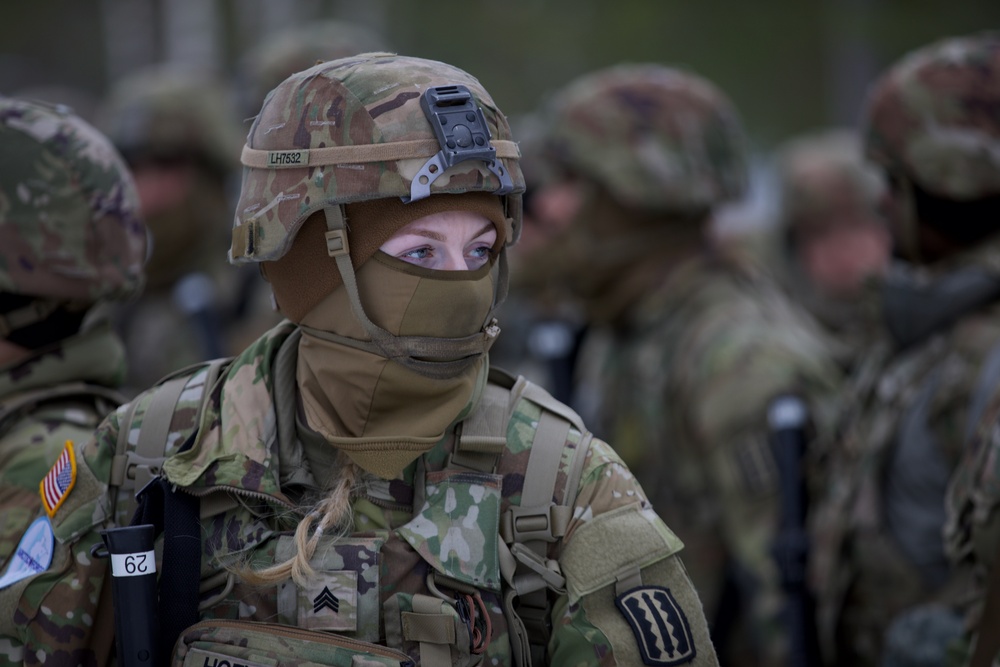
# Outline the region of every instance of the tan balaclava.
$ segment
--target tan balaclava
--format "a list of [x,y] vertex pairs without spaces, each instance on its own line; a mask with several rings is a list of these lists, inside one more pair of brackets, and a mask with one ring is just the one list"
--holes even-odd
[[[499,263],[493,261],[476,271],[440,271],[421,268],[377,251],[402,226],[430,214],[448,210],[472,211],[492,221],[498,229],[494,250],[502,248],[507,235],[507,223],[500,197],[485,192],[435,196],[407,204],[393,198],[348,204],[345,208],[348,241],[363,316],[394,337],[387,343],[374,341],[359,317],[334,260],[326,252],[324,213],[315,214],[304,223],[288,253],[279,260],[262,264],[282,313],[302,327],[296,377],[306,424],[366,470],[391,479],[442,438],[447,428],[473,406],[485,381],[486,352],[498,330],[491,319],[501,279]],[[409,340],[414,344],[395,347],[396,342]]]

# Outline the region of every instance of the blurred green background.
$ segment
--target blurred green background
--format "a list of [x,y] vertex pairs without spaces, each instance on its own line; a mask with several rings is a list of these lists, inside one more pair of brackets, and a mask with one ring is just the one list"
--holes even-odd
[[759,152],[798,132],[829,124],[851,124],[856,120],[866,88],[879,71],[907,51],[941,37],[1000,27],[1000,0],[402,0],[40,0],[36,2],[5,2],[0,5],[0,90],[8,94],[47,86],[74,87],[82,107],[105,93],[113,79],[147,63],[182,61],[232,78],[241,55],[275,30],[323,17],[350,20],[381,32],[397,52],[443,60],[457,65],[478,76],[509,116],[535,109],[548,92],[587,70],[619,62],[655,61],[686,66],[714,81],[730,94],[742,112],[753,145]]

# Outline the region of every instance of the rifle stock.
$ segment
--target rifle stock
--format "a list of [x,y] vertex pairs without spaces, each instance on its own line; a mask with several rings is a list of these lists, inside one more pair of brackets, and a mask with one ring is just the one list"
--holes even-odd
[[778,533],[773,546],[773,553],[779,569],[786,600],[786,626],[789,632],[789,666],[794,667],[812,667],[819,664],[819,654],[814,602],[806,584],[806,573],[809,545],[806,523],[808,512],[808,495],[803,463],[809,440],[810,419],[807,404],[795,395],[784,395],[773,399],[768,410],[768,421],[771,443],[779,473],[781,514]]

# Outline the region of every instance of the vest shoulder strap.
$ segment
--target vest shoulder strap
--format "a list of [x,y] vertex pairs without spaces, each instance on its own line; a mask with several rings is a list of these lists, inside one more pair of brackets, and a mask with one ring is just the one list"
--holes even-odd
[[[115,490],[113,500],[117,501],[118,489],[127,492],[126,516],[131,516],[136,506],[135,495],[158,474],[172,444],[179,446],[196,431],[206,405],[212,394],[212,389],[232,359],[221,358],[183,368],[165,377],[148,392],[129,403],[120,419],[115,455],[112,462],[110,485]],[[196,402],[197,407],[194,415],[186,415],[184,426],[177,427],[174,418],[182,397],[186,406]]]
[[[500,520],[500,549],[501,571],[506,584],[503,599],[516,665],[542,664],[549,637],[548,619],[551,609],[550,592],[565,592],[565,580],[558,565],[558,553],[569,522],[591,436],[575,412],[549,395],[545,390],[522,377],[515,378],[500,370],[491,368],[490,377],[477,410],[463,423],[449,467],[454,465],[482,470],[495,470],[499,460],[507,450],[507,432],[510,421],[522,400],[527,400],[542,408],[523,473],[523,481],[519,504],[511,504]],[[572,429],[580,432],[580,441],[573,447],[569,436]],[[562,468],[569,448],[568,465]]]

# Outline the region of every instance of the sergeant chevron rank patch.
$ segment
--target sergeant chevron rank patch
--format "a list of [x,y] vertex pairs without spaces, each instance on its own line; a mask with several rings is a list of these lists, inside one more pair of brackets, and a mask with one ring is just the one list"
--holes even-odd
[[329,571],[319,573],[315,580],[298,592],[298,626],[314,630],[353,632],[358,631],[358,574],[353,571]]
[[642,586],[627,591],[616,598],[615,603],[633,630],[644,664],[652,666],[680,665],[695,659],[696,651],[689,623],[682,609],[668,589],[660,586]]

